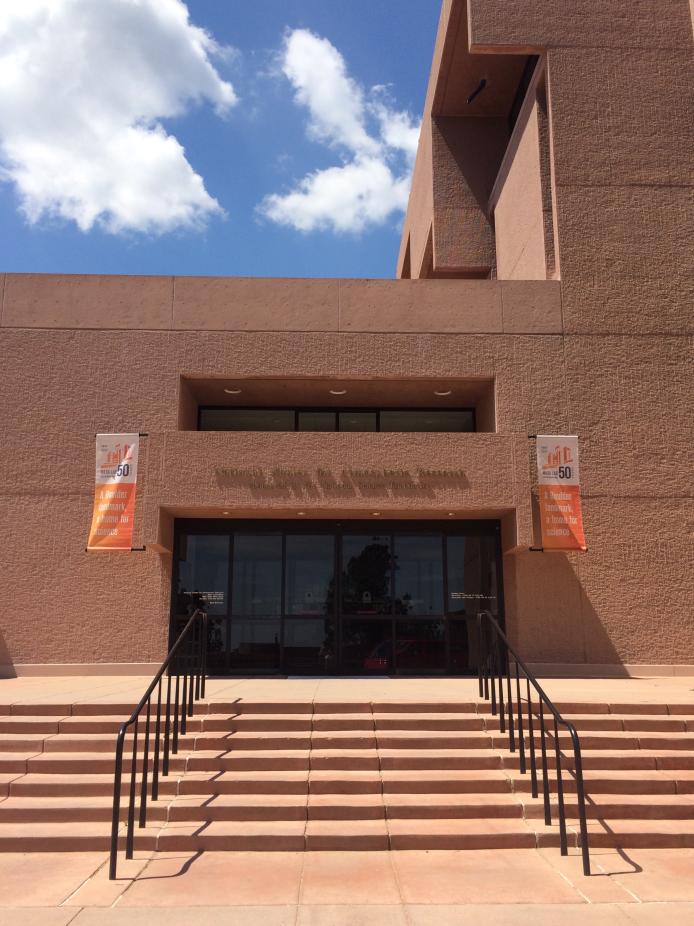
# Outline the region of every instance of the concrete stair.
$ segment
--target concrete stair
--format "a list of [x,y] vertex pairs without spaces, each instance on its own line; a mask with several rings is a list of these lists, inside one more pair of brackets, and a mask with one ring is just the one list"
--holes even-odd
[[[550,780],[551,825],[545,825],[543,800],[531,798],[530,774],[520,775],[518,751],[512,754],[488,703],[388,702],[289,703],[212,701],[197,703],[167,777],[160,779],[159,800],[148,802],[147,827],[135,831],[135,848],[164,850],[317,850],[526,848],[559,845],[555,779]],[[93,851],[109,849],[116,730],[132,704],[0,705],[0,851]],[[581,734],[590,839],[593,847],[694,847],[694,705],[566,703],[557,705]],[[577,846],[578,811],[569,737],[561,731],[559,737],[570,845]],[[120,820],[126,821],[130,762],[127,745]],[[555,767],[554,742],[549,740],[549,765]]]

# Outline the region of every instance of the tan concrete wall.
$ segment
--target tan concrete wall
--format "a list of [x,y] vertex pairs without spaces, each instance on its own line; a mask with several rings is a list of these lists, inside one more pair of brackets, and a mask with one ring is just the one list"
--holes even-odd
[[526,123],[520,127],[520,139],[508,173],[503,182],[494,214],[497,273],[499,280],[544,280],[547,275],[545,247],[545,235],[540,158],[540,141],[537,105],[532,108]]
[[[157,511],[208,514],[221,509],[248,516],[306,513],[316,515],[447,516],[450,509],[478,516],[512,512],[521,546],[531,545],[529,510],[533,445],[526,435],[539,432],[580,434],[588,553],[580,557],[511,552],[505,556],[506,620],[528,659],[539,662],[693,663],[694,633],[688,610],[692,594],[684,521],[689,492],[685,466],[687,418],[684,408],[691,381],[687,340],[678,337],[640,339],[637,355],[631,335],[562,336],[558,282],[335,281],[325,291],[344,294],[341,331],[329,310],[322,330],[234,330],[240,309],[226,301],[243,287],[249,311],[302,292],[293,281],[176,280],[168,329],[156,329],[141,305],[138,330],[109,330],[114,311],[151,284],[153,293],[163,281],[93,278],[83,288],[70,278],[8,276],[0,336],[4,364],[0,366],[1,492],[0,546],[3,575],[0,662],[152,662],[162,655],[167,633],[170,558],[156,553],[87,554],[83,551],[92,509],[94,432],[144,430],[135,545],[160,539]],[[216,435],[178,432],[180,376],[199,377],[467,378],[493,381],[498,435]],[[275,466],[304,471],[305,477],[274,494],[256,490],[243,475],[217,478],[215,469],[250,467],[258,462],[269,471]],[[197,299],[206,330],[178,329],[178,297],[189,314]],[[78,327],[60,329],[54,292],[73,288],[63,310]],[[434,485],[417,475],[426,466],[452,472]],[[344,469],[373,471],[348,482],[344,496],[339,483]],[[382,469],[402,473],[374,488]],[[24,309],[36,327],[14,327]],[[294,329],[301,321],[290,312],[285,325]],[[488,321],[478,323],[484,305]]]
[[694,304],[694,253],[690,245],[694,232],[692,151],[694,147],[694,82],[692,78],[692,33],[688,0],[644,0],[630,5],[617,0],[582,0],[569,6],[546,0],[520,0],[512,5],[500,0],[468,0],[471,50],[493,53],[547,49],[552,151],[565,326],[568,332],[683,332],[692,317],[687,308]]
[[402,276],[402,269],[405,259],[407,246],[409,242],[410,275],[413,280],[420,277],[431,227],[433,212],[432,141],[432,129],[431,122],[427,120],[422,123],[416,160],[413,172],[409,210],[415,215],[428,217],[428,221],[413,222],[411,226],[411,234],[404,234],[398,260],[399,276]]
[[145,542],[156,542],[160,531],[159,514],[162,509],[177,515],[219,516],[229,509],[241,516],[296,517],[299,509],[312,517],[332,518],[370,516],[377,511],[381,517],[438,518],[453,512],[458,517],[502,517],[509,512],[517,526],[517,544],[526,547],[532,544],[529,473],[525,464],[527,440],[519,435],[469,434],[334,433],[278,433],[150,432],[148,442],[151,467],[144,518]]
[[[563,327],[561,375],[566,429],[580,436],[589,552],[582,556],[554,558],[527,553],[509,559],[507,599],[524,653],[534,653],[538,662],[575,661],[605,663],[638,651],[643,662],[687,662],[694,648],[691,537],[692,368],[691,363],[692,307],[694,303],[694,220],[691,153],[694,148],[691,9],[686,0],[581,0],[567,5],[550,0],[452,0],[444,6],[427,100],[428,108],[453,82],[465,80],[465,65],[445,71],[441,68],[449,30],[466,14],[470,56],[544,54],[548,112],[539,125],[541,204],[538,200],[537,164],[522,143],[509,175],[508,199],[496,208],[498,276],[542,276],[539,223],[543,210],[546,272],[561,279]],[[528,370],[527,402],[541,390],[546,368],[538,356]],[[411,207],[405,225],[408,234],[429,220]],[[529,239],[534,259],[527,264],[513,262]],[[566,622],[558,614],[573,614]]]
[[447,118],[443,117],[432,120],[433,161],[437,168],[433,171],[433,270],[438,273],[465,271],[488,271],[494,264],[494,232],[487,211],[487,203],[496,175],[495,166],[501,159],[505,146],[505,121],[497,118],[473,119]]

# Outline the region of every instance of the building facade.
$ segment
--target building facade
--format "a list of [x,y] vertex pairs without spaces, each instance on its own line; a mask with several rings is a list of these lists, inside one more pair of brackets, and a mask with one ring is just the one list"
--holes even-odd
[[[687,0],[558,4],[548,0],[444,0],[397,273],[393,281],[30,275],[2,275],[0,396],[2,427],[0,671],[4,674],[144,671],[160,661],[181,618],[200,602],[210,613],[209,660],[214,673],[461,674],[476,669],[476,613],[493,610],[526,660],[546,671],[575,673],[691,672],[694,661],[691,552],[691,415],[692,201],[692,21]],[[85,552],[93,496],[94,439],[97,432],[141,432],[134,547],[131,553]],[[563,554],[540,551],[534,434],[578,434],[587,552]]]

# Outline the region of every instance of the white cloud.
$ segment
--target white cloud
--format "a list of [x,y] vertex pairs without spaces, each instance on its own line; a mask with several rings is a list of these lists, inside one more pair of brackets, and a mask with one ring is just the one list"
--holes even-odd
[[274,222],[303,231],[329,229],[338,232],[360,232],[369,226],[385,223],[393,213],[406,210],[411,172],[420,129],[409,113],[391,109],[384,87],[375,87],[368,93],[348,75],[344,58],[329,41],[301,28],[287,33],[282,54],[282,71],[294,87],[296,103],[309,109],[308,136],[346,154],[345,163],[308,174],[289,193],[268,195],[259,206],[259,212]]
[[111,232],[132,230],[160,233],[184,226],[197,226],[222,209],[187,160],[181,144],[163,128],[159,120],[182,115],[193,104],[208,101],[221,114],[238,102],[232,86],[217,73],[212,60],[226,53],[207,32],[191,24],[183,0],[3,0],[0,21],[0,179],[14,184],[24,216],[33,224],[46,216],[75,221],[84,232],[97,224]]
[[348,164],[317,171],[305,177],[294,191],[282,196],[274,195],[266,198],[264,206],[265,214],[274,221],[304,231],[331,229],[338,232],[359,231],[369,225],[385,222],[392,213],[406,207],[409,190],[409,176],[394,178],[388,166],[377,157],[361,157]]
[[348,76],[344,59],[329,41],[303,29],[297,29],[286,36],[282,66],[283,73],[294,86],[296,102],[308,108],[310,117],[309,134],[316,139],[331,144],[341,144],[355,152],[376,153],[379,147],[378,142],[371,138],[365,129],[364,95],[362,89]]

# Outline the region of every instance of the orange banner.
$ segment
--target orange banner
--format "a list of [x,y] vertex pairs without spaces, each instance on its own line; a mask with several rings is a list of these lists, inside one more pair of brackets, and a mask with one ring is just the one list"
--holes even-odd
[[96,440],[96,466],[93,514],[87,547],[88,551],[128,551],[132,549],[139,441],[139,434],[98,434]]
[[583,526],[579,477],[578,440],[577,436],[553,435],[537,435],[537,458],[542,545],[545,550],[571,551],[587,549]]

